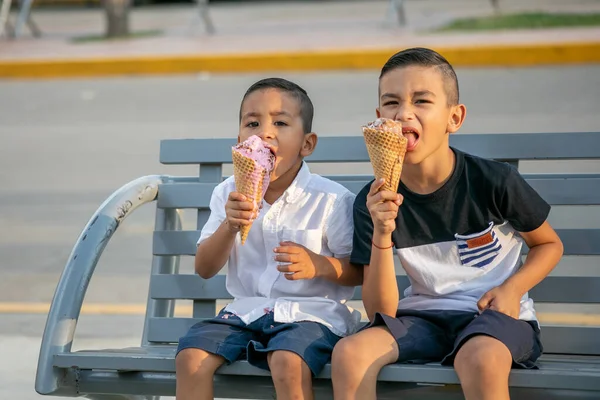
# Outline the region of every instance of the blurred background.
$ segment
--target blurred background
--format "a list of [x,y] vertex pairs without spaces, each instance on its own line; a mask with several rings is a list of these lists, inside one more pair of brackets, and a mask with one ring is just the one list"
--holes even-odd
[[[314,129],[320,136],[360,135],[360,126],[375,117],[378,69],[388,56],[401,49],[418,45],[436,48],[457,66],[462,101],[468,107],[467,119],[459,134],[600,131],[600,0],[376,0],[284,1],[218,0],[196,3],[184,0],[24,0],[20,2],[1,0],[0,17],[0,286],[0,399],[40,400],[33,387],[40,338],[57,281],[75,241],[90,216],[109,194],[132,179],[151,174],[196,175],[196,167],[165,167],[158,162],[159,140],[173,138],[236,137],[238,107],[244,91],[257,80],[269,76],[283,76],[305,87],[316,106]],[[89,288],[75,338],[75,348],[114,348],[139,345],[149,280],[154,209],[150,206],[138,210],[124,223],[106,249]],[[596,307],[548,305],[538,311],[549,321],[600,325],[600,310]],[[529,162],[522,165],[523,172],[565,172],[600,173],[600,162]],[[600,226],[600,210],[582,207],[556,208],[552,218],[564,227],[578,217]],[[561,263],[561,274],[600,275],[599,260],[593,257]],[[316,173],[369,172],[369,165],[313,166]],[[194,214],[184,214],[184,229],[194,229]],[[192,272],[191,258],[182,263],[183,272]],[[181,303],[177,313],[190,313],[189,306]],[[289,61],[290,53],[303,60],[302,65]],[[337,64],[323,55],[340,54]],[[254,57],[252,65],[245,64],[245,56]]]

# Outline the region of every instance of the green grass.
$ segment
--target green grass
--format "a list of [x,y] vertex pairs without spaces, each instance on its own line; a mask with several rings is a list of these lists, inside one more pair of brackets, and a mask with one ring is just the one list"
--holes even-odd
[[74,43],[86,43],[91,42],[110,41],[114,41],[131,39],[135,39],[159,36],[164,33],[160,30],[146,30],[144,31],[139,31],[133,32],[129,35],[125,36],[112,38],[108,38],[103,35],[93,35],[73,37],[71,40]]
[[498,15],[476,18],[457,19],[449,24],[438,29],[438,31],[481,30],[520,29],[532,29],[562,27],[573,27],[600,26],[600,13],[573,14],[565,13],[525,13],[521,14],[514,14]]

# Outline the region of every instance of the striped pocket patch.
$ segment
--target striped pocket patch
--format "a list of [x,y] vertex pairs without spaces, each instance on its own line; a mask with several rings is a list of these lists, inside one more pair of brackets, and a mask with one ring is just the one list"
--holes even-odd
[[481,268],[491,263],[499,253],[502,247],[493,229],[494,224],[491,221],[488,228],[482,232],[468,235],[463,235],[455,234],[458,250],[459,259],[462,265],[467,266]]

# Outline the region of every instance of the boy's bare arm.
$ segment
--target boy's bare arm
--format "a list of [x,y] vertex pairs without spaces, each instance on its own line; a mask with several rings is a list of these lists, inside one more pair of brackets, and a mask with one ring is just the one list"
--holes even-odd
[[399,194],[388,191],[379,191],[383,184],[383,180],[373,182],[367,198],[367,207],[372,218],[374,227],[371,253],[370,264],[364,267],[363,294],[363,302],[368,317],[371,321],[377,312],[389,315],[395,316],[398,306],[399,296],[394,265],[394,257],[393,244],[391,236],[396,227],[395,221],[402,199]]
[[546,221],[538,228],[533,231],[525,233],[520,233],[530,249],[523,266],[518,272],[506,281],[506,284],[513,286],[522,296],[540,282],[555,268],[563,254],[563,245],[560,239],[550,224]]
[[229,194],[225,207],[226,218],[215,232],[198,246],[195,258],[195,270],[203,279],[209,279],[218,273],[228,260],[236,236],[239,231],[241,226],[251,224],[253,219],[257,214],[254,204],[248,201],[244,195],[235,192]]
[[[376,313],[380,313],[388,315],[395,316],[398,307],[399,295],[394,264],[394,253],[392,248],[386,249],[379,249],[373,246],[371,256],[370,264],[364,266],[364,274],[362,296],[363,302],[369,321],[372,321]],[[378,246],[382,247],[391,246],[391,238],[385,239],[374,236],[373,240]]]
[[489,291],[482,297],[478,304],[481,310],[488,308],[497,310],[518,319],[520,308],[520,300],[522,296],[544,279],[558,263],[563,253],[563,246],[561,240],[548,222],[544,222],[540,227],[530,232],[524,232],[520,233],[530,249],[523,266],[500,286]]
[[363,278],[363,272],[361,267],[351,264],[348,257],[342,258],[328,257],[318,255],[316,262],[317,276],[344,286],[358,286],[362,284]]
[[237,233],[231,231],[227,225],[227,221],[224,221],[215,232],[215,233],[205,240],[198,246],[195,258],[195,272],[205,279],[208,279],[214,276],[223,268],[229,257]]

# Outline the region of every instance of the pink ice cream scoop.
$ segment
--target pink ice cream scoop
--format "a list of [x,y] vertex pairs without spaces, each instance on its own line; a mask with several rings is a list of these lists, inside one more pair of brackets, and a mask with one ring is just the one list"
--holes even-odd
[[[255,206],[260,206],[270,182],[270,175],[275,166],[276,157],[269,146],[262,140],[258,136],[254,135],[243,142],[232,147],[232,153],[236,191],[243,194],[254,202]],[[250,229],[251,225],[246,226],[242,226],[240,230],[242,242],[244,244]]]

